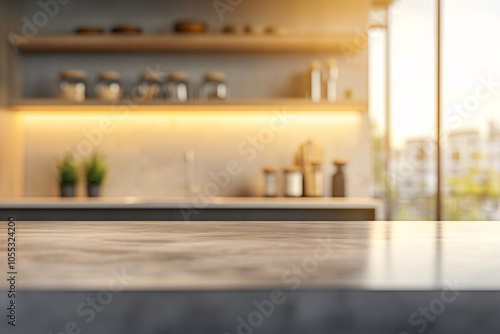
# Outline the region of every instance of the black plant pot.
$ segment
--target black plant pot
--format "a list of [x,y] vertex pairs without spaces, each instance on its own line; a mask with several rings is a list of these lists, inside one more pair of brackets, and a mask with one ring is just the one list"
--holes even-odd
[[63,197],[74,197],[75,195],[75,185],[71,185],[71,184],[69,185],[61,185],[60,188],[60,196]]
[[99,185],[87,185],[87,193],[88,197],[99,197],[100,195],[100,190],[101,186]]

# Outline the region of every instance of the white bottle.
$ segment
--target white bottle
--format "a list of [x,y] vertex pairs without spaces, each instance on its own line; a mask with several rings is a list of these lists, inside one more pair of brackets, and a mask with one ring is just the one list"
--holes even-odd
[[303,194],[303,176],[299,166],[293,166],[291,167],[285,168],[285,197],[301,197]]
[[312,61],[310,64],[310,97],[313,102],[320,102],[321,98],[321,87],[322,83],[321,72],[321,65],[319,61]]
[[331,58],[327,60],[327,81],[326,85],[327,93],[327,99],[329,102],[333,102],[337,101],[337,84],[339,76],[339,71],[337,63],[337,61],[335,58]]

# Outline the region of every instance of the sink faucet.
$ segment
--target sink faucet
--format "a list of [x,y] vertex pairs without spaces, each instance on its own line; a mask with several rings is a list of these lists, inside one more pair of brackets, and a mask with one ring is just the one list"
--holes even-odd
[[196,161],[195,154],[194,150],[187,150],[185,153],[186,180],[186,195],[189,197],[194,197],[198,192],[198,187],[196,183]]

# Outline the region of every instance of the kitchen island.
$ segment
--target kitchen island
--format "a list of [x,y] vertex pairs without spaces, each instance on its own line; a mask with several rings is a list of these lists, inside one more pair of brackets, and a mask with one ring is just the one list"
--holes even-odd
[[[19,222],[16,228],[19,245],[17,250],[19,286],[19,310],[22,320],[19,333],[56,332],[72,319],[81,328],[93,333],[153,333],[157,332],[208,333],[334,333],[412,333],[425,327],[427,333],[494,333],[499,326],[500,268],[498,257],[500,246],[496,241],[500,226],[495,222],[174,222]],[[91,301],[99,311],[94,311],[95,321],[88,323]],[[48,313],[54,321],[47,323],[39,315]],[[4,305],[7,294],[1,291],[0,305]],[[6,237],[0,243],[2,253],[6,251]],[[0,231],[7,236],[6,223]],[[9,288],[2,279],[1,290]],[[99,317],[99,312],[106,312],[106,317]]]
[[380,219],[382,214],[382,201],[370,198],[274,198],[252,197],[170,197],[166,198],[112,197],[88,198],[84,197],[66,198],[58,198],[40,197],[38,198],[22,198],[0,199],[0,219],[6,220],[10,217],[14,217],[19,220],[32,221],[146,221],[367,221]]

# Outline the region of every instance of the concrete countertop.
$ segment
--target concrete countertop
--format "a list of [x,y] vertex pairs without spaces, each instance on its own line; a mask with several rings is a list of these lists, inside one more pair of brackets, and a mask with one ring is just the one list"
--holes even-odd
[[156,208],[160,209],[165,208],[185,208],[230,209],[307,209],[380,209],[382,204],[380,200],[369,198],[329,198],[325,197],[317,198],[282,198],[246,197],[176,197],[154,198],[126,197],[101,197],[97,198],[77,197],[72,198],[48,197],[9,198],[0,199],[0,209],[46,209],[59,208],[63,209],[84,208],[116,209],[125,208],[151,209]]
[[[498,260],[500,225],[496,222],[252,222],[131,222],[17,222],[16,233],[18,263],[16,269],[20,281],[19,289],[71,291],[109,289],[110,284],[118,279],[124,281],[124,290],[181,291],[225,291],[280,288],[289,291],[309,288],[316,289],[393,290],[397,291],[446,289],[453,290],[500,290],[500,265]],[[0,251],[6,255],[7,237],[0,239]],[[0,234],[7,236],[7,223],[0,226]],[[6,256],[1,256],[0,265],[6,267]],[[1,279],[0,288],[5,290],[7,282]]]

